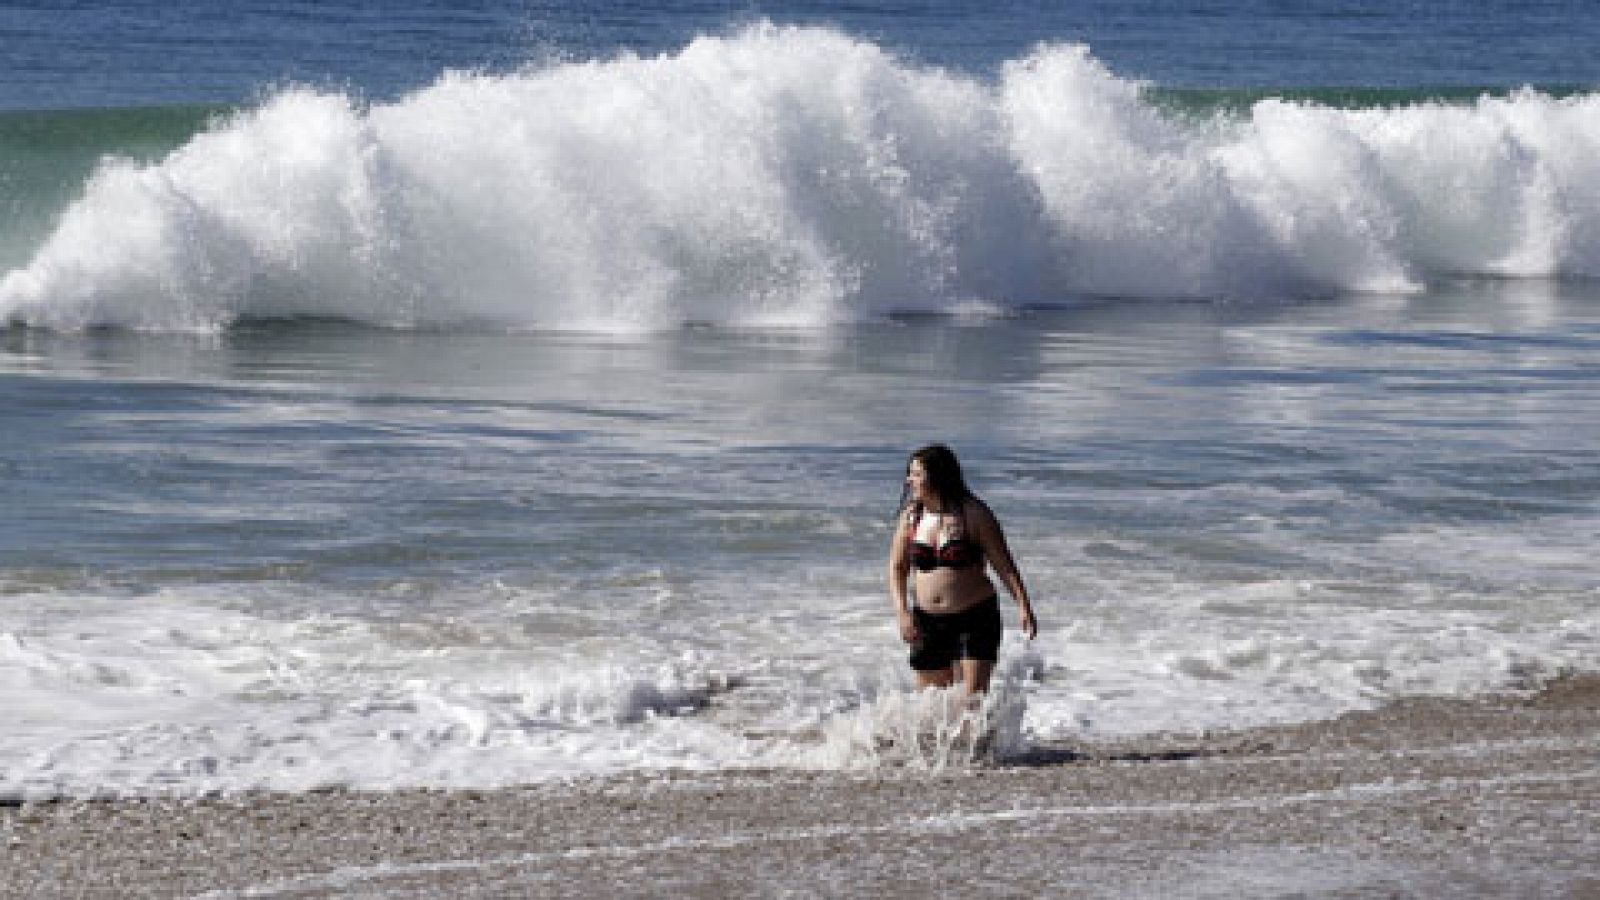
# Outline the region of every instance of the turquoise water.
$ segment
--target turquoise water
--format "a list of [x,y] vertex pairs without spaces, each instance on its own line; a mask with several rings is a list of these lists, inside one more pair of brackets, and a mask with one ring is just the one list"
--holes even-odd
[[1600,666],[1600,621],[1593,608],[1600,266],[1600,117],[1592,84],[1592,17],[1576,6],[1183,6],[794,8],[276,5],[7,7],[0,28],[21,49],[0,84],[0,404],[0,707],[0,796],[508,784],[594,772],[757,766],[860,769],[929,763],[885,756],[872,738],[902,728],[908,683],[881,576],[905,453],[929,439],[952,442],[1003,519],[1039,605],[1041,638],[1007,637],[1000,672],[1020,743],[1314,719],[1412,694],[1472,695]]

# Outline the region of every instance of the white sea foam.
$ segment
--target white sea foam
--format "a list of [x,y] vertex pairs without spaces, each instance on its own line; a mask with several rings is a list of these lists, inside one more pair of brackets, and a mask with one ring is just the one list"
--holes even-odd
[[863,703],[860,707],[833,715],[825,722],[822,745],[797,748],[790,761],[801,766],[841,769],[909,768],[937,771],[1011,759],[1025,750],[1028,741],[1024,733],[1028,689],[1039,663],[1034,653],[1026,650],[1007,654],[994,673],[989,693],[971,696],[959,685],[946,689],[887,691]]
[[[1335,604],[1304,582],[1212,586],[1173,583],[1165,594],[1125,579],[1115,603],[1048,604],[1057,614],[1032,646],[1010,633],[988,703],[971,714],[940,693],[911,693],[887,618],[808,612],[809,631],[832,652],[824,656],[783,627],[734,636],[703,621],[699,646],[643,635],[556,640],[467,608],[393,624],[326,614],[297,618],[243,612],[247,596],[186,587],[144,596],[48,592],[16,594],[0,622],[0,703],[9,713],[0,741],[0,798],[181,793],[262,789],[298,791],[333,785],[378,789],[421,786],[491,787],[592,774],[672,768],[945,769],[1025,754],[1033,742],[1310,720],[1412,694],[1466,695],[1536,682],[1565,668],[1600,666],[1600,619],[1577,610],[1553,627],[1517,624],[1501,613],[1435,610],[1409,597],[1393,609]],[[284,605],[263,595],[264,610]]]
[[1033,737],[1093,739],[1161,731],[1193,731],[1314,720],[1408,696],[1472,696],[1499,690],[1535,687],[1565,670],[1592,670],[1600,656],[1600,618],[1583,608],[1580,598],[1547,595],[1529,604],[1559,621],[1544,622],[1520,609],[1461,610],[1462,596],[1445,604],[1430,601],[1435,588],[1427,584],[1362,585],[1353,596],[1345,584],[1286,580],[1243,584],[1125,582],[1099,588],[1109,595],[1040,637],[1040,653],[1049,665],[1029,698],[1028,726]]
[[1159,113],[1137,83],[1115,76],[1080,46],[1044,46],[988,81],[904,62],[871,43],[828,30],[759,25],[726,37],[701,37],[674,55],[546,65],[510,75],[445,74],[435,85],[390,104],[365,106],[341,95],[294,88],[215,126],[159,163],[104,162],[30,263],[0,279],[0,319],[67,329],[96,325],[211,330],[245,317],[333,316],[386,325],[641,329],[695,322],[813,325],[910,309],[949,311],[1071,300],[1085,294],[1188,297],[1309,295],[1344,290],[1406,290],[1437,274],[1600,275],[1600,97],[1553,98],[1530,91],[1466,104],[1349,111],[1267,99],[1239,119],[1188,120]]
[[255,789],[303,790],[331,784],[366,786],[501,784],[652,765],[724,765],[739,759],[738,739],[687,718],[727,685],[722,674],[668,652],[626,654],[588,643],[579,651],[543,643],[497,648],[419,623],[395,628],[330,616],[283,622],[213,607],[205,595],[174,591],[151,597],[49,596],[22,620],[10,615],[0,633],[0,701],[8,711],[8,726],[0,741],[0,795],[21,798]]

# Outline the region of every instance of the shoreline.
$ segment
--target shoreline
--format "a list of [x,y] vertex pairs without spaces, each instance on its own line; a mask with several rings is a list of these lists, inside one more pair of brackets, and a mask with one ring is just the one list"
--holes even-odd
[[492,790],[248,794],[222,798],[65,801],[0,808],[0,896],[593,896],[597,891],[624,896],[935,896],[962,888],[993,896],[1499,896],[1600,897],[1600,675],[1563,676],[1531,694],[1473,699],[1413,698],[1326,721],[1192,736],[1159,736],[1092,744],[1046,745],[1007,765],[948,771],[647,773]]

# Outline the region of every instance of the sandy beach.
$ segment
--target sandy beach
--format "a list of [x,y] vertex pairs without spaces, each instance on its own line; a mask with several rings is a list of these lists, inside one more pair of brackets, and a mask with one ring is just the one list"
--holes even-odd
[[197,800],[62,802],[0,809],[0,892],[7,896],[942,896],[972,892],[987,896],[1140,897],[1305,896],[1600,897],[1600,677],[1570,677],[1530,694],[1477,700],[1413,699],[1328,722],[1218,734],[1042,748],[1011,764],[953,772],[664,774],[486,791],[255,795]]

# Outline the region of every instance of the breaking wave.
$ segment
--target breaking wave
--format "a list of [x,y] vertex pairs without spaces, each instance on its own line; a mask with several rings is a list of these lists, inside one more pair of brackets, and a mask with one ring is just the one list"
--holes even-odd
[[1152,100],[1148,86],[1113,75],[1082,46],[1046,45],[987,79],[909,63],[874,44],[833,30],[761,24],[731,35],[701,37],[673,55],[545,65],[507,76],[449,72],[431,86],[392,103],[368,106],[342,94],[295,88],[214,122],[164,158],[103,160],[23,265],[0,277],[0,322],[56,328],[220,329],[244,318],[332,317],[390,326],[655,330],[690,323],[809,327],[909,311],[956,313],[1068,302],[1087,296],[1229,298],[1312,297],[1347,291],[1408,291],[1440,275],[1589,276],[1600,274],[1600,95],[1552,96],[1529,90],[1507,96],[1353,109],[1267,96],[1240,110],[1186,115]]

